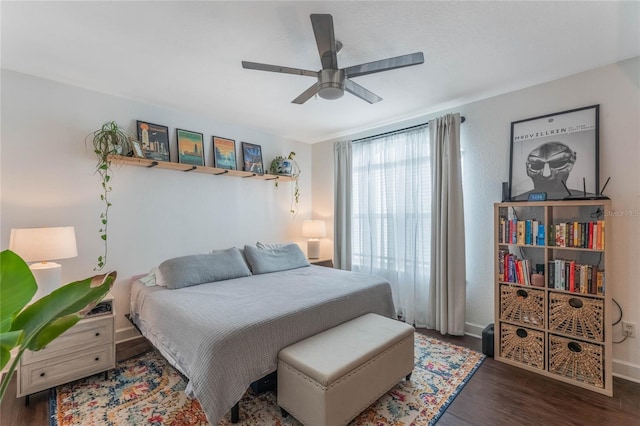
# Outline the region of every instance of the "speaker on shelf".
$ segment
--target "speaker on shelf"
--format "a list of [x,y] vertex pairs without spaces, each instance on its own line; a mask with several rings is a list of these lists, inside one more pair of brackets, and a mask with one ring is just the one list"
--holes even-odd
[[505,202],[510,201],[509,186],[508,182],[502,182],[502,202]]

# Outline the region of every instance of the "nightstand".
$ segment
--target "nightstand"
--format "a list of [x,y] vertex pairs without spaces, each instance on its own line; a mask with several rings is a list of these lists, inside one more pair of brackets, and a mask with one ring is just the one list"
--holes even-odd
[[30,394],[115,368],[115,329],[114,325],[115,317],[113,298],[109,293],[97,308],[92,311],[94,315],[83,318],[75,325],[57,338],[44,348],[34,352],[26,350],[20,360],[17,376],[17,397],[27,396],[26,404],[28,404]]
[[331,258],[319,258],[317,259],[308,259],[309,263],[315,265],[333,268],[333,263]]

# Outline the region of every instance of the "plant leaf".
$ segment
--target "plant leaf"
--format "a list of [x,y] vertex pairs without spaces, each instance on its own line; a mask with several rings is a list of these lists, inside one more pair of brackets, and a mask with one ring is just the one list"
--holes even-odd
[[73,314],[67,315],[54,320],[43,328],[40,332],[35,335],[30,346],[32,350],[38,350],[44,348],[52,341],[77,323],[82,317],[80,314],[75,313]]
[[10,361],[11,357],[11,349],[15,348],[22,342],[24,334],[23,330],[18,330],[16,331],[12,331],[0,333],[0,369],[3,369],[8,362]]
[[9,250],[5,250],[0,253],[0,296],[0,332],[3,333],[11,329],[11,323],[13,319],[33,297],[37,290],[37,285],[32,273],[28,266],[21,257]]

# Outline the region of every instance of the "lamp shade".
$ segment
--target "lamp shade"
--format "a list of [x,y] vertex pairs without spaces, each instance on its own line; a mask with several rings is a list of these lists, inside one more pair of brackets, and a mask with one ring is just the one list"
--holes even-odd
[[305,220],[303,223],[302,236],[308,238],[319,238],[326,237],[326,226],[325,221],[321,220]]
[[41,228],[32,228],[12,229],[11,231],[9,248],[21,257],[27,262],[37,262],[76,257],[78,254],[74,227],[43,227]]

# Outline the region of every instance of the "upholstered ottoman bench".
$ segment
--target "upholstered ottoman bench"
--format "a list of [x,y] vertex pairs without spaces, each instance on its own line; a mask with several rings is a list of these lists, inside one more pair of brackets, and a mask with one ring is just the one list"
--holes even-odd
[[278,356],[277,381],[278,385],[277,398],[279,406],[307,426],[328,426],[345,425],[405,377],[409,380],[414,364],[414,328],[405,323],[374,314],[367,314],[294,344],[281,350]]

